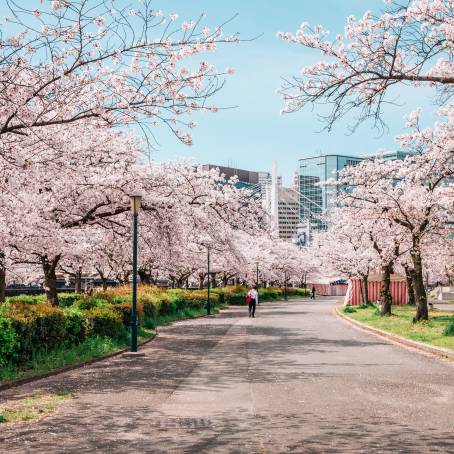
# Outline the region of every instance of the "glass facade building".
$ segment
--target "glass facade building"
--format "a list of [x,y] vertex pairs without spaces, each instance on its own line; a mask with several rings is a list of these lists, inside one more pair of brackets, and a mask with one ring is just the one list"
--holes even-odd
[[338,180],[338,172],[346,167],[358,164],[363,159],[357,157],[337,155],[327,155],[315,157],[299,159],[299,180],[300,202],[300,216],[302,220],[309,220],[311,229],[316,230],[326,229],[327,225],[319,217],[333,205],[333,201],[340,189],[339,185],[335,184],[328,185],[323,183],[331,179]]

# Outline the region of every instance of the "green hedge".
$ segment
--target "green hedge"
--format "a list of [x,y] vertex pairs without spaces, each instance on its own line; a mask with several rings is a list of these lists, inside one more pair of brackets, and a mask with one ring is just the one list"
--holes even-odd
[[[130,327],[131,317],[131,300],[125,291],[123,295],[112,292],[96,292],[91,296],[71,294],[60,294],[61,307],[51,307],[45,301],[43,296],[30,296],[24,295],[8,298],[8,302],[0,307],[0,368],[8,363],[21,364],[29,360],[37,353],[51,350],[57,347],[77,345],[92,336],[116,338],[122,337]],[[147,326],[162,318],[167,319],[178,313],[197,311],[206,307],[207,297],[207,290],[169,290],[146,288],[140,288],[137,307],[140,324]],[[246,304],[245,299],[247,288],[233,287],[212,289],[211,300],[214,307],[220,304],[237,305]],[[261,301],[283,299],[284,290],[279,288],[264,288],[259,291]],[[306,296],[307,292],[301,289],[288,288],[288,295]]]
[[[231,305],[246,305],[246,300],[247,288],[237,287],[233,294],[231,290],[223,291],[225,289],[216,289],[216,292],[221,295],[226,304]],[[285,292],[283,288],[276,288],[273,287],[269,288],[259,288],[259,301],[283,300],[285,296]],[[296,288],[287,288],[287,297],[296,296],[305,297],[309,296],[309,292],[307,290]]]
[[19,363],[26,362],[36,351],[50,350],[65,340],[65,316],[63,310],[45,305],[32,305],[15,303],[10,305],[9,311],[5,312],[11,321],[11,325],[16,335],[17,341],[16,346],[9,359]]
[[67,307],[71,306],[75,303],[83,298],[83,295],[75,293],[60,293],[58,294],[59,306],[62,307]]
[[[109,310],[115,314],[118,315],[124,327],[131,327],[131,303],[121,303],[119,304],[115,304],[111,305],[111,308],[106,308],[106,310]],[[139,325],[143,324],[144,318],[143,304],[139,303],[137,305],[137,312]]]
[[8,303],[17,304],[15,303],[22,304],[31,304],[31,305],[43,303],[47,300],[45,295],[17,295],[15,296],[7,297],[6,300]]
[[17,335],[12,325],[12,320],[4,315],[6,311],[7,307],[6,305],[2,307],[0,305],[0,367],[6,365],[8,361],[12,359],[16,350],[18,342],[17,339]]
[[2,308],[0,315],[0,367],[9,363],[22,364],[28,361],[37,353],[51,350],[57,347],[77,345],[85,341],[88,337],[97,335],[115,338],[124,334],[124,329],[121,317],[110,308],[95,308],[90,310],[82,311],[75,307],[65,309],[53,307],[44,304],[40,305],[32,305],[25,303],[7,303]]
[[106,307],[97,307],[85,312],[85,314],[88,321],[90,329],[90,334],[104,337],[117,338],[124,334],[125,328],[121,312],[112,310]]

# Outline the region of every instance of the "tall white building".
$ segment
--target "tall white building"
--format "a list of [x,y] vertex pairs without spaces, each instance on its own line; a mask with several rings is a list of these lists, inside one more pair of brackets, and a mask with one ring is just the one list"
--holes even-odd
[[278,187],[278,223],[279,237],[285,240],[292,241],[297,234],[300,221],[299,197],[297,192],[292,188]]
[[273,162],[273,169],[270,180],[266,186],[264,205],[266,209],[270,214],[273,228],[282,240],[292,241],[296,237],[300,220],[300,207],[298,187],[299,178],[294,178],[292,188],[282,187],[282,178],[277,173],[277,163]]

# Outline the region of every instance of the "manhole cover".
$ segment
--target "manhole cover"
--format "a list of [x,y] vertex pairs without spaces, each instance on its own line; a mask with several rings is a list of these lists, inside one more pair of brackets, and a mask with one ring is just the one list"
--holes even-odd
[[154,419],[152,425],[159,429],[199,429],[212,428],[216,425],[212,421],[204,418],[158,418]]

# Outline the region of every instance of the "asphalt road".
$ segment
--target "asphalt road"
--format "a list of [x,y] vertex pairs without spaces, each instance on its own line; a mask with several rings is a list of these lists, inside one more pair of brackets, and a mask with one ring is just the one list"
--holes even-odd
[[77,398],[61,405],[58,411],[38,424],[0,425],[0,451],[6,453],[104,452],[109,453],[363,453],[419,453],[454,452],[454,364],[401,348],[353,328],[333,315],[334,300],[322,300],[259,305],[256,319],[249,319],[245,308],[231,308],[215,318],[183,322],[162,330],[158,338],[143,349],[146,357],[130,359],[119,357],[3,393],[1,400],[40,390],[63,389],[77,392]]

